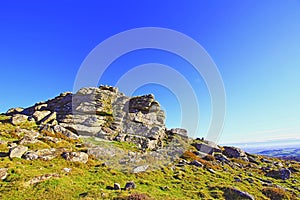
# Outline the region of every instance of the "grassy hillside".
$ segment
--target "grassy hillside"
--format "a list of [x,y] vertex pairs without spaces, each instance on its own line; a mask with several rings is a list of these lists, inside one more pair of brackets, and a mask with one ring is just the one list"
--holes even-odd
[[[37,126],[33,123],[26,123],[16,126],[9,124],[8,117],[1,115],[0,120],[0,168],[7,168],[8,175],[4,180],[0,180],[0,199],[122,199],[225,199],[228,188],[235,188],[248,193],[258,199],[299,199],[300,191],[300,163],[292,161],[285,161],[274,158],[267,158],[268,163],[256,154],[251,157],[257,161],[256,164],[235,158],[229,159],[231,164],[217,162],[213,156],[201,158],[194,153],[195,149],[192,145],[186,150],[181,159],[159,168],[139,173],[129,173],[119,171],[90,155],[87,163],[71,162],[59,156],[51,160],[26,160],[22,158],[11,158],[7,156],[10,144],[19,142],[23,137],[21,129],[37,130]],[[70,140],[59,134],[49,136],[62,140],[58,143],[42,140],[46,133],[38,137],[39,142],[32,144],[23,144],[32,150],[51,148],[85,152],[84,139]],[[291,178],[285,180],[266,177],[262,167],[275,167],[272,163],[282,163],[283,167],[294,169]],[[100,145],[114,145],[127,151],[138,151],[133,145],[126,143],[110,142],[101,141]],[[123,188],[128,181],[134,181],[136,188],[129,190],[113,190],[114,183],[119,183]],[[185,164],[195,160],[199,161],[203,166],[199,167],[189,164]],[[190,143],[196,142],[191,139]]]

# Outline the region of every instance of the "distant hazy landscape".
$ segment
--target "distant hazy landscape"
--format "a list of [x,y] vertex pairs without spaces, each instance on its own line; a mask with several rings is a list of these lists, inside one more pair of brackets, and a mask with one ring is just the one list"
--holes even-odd
[[236,143],[230,144],[230,145],[239,147],[246,151],[250,153],[258,154],[272,157],[276,157],[295,160],[300,161],[300,140],[298,139],[289,139],[287,140],[278,140],[261,142],[241,143]]

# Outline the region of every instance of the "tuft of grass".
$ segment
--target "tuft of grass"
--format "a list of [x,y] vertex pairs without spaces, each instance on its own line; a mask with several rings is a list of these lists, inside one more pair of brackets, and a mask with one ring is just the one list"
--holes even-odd
[[128,151],[130,151],[139,152],[140,150],[137,146],[137,145],[131,142],[127,142],[111,141],[106,140],[102,139],[97,139],[93,137],[85,137],[81,139],[85,142],[90,143],[91,143],[95,145],[107,147],[114,147]]

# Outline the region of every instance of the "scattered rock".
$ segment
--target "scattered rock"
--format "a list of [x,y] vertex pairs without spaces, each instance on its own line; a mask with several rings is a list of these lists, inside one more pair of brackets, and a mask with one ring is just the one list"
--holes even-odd
[[40,134],[39,133],[39,132],[27,130],[25,129],[19,129],[21,130],[17,130],[17,132],[21,132],[25,134],[24,135],[22,139],[18,142],[18,144],[23,145],[29,144],[33,144],[39,142],[38,139],[37,139]]
[[125,141],[130,142],[136,144],[138,148],[143,149],[149,149],[151,150],[155,148],[156,146],[156,142],[158,141],[148,139],[148,138],[142,136],[134,135],[126,135],[125,140]]
[[88,154],[87,154],[83,152],[64,152],[62,155],[63,158],[72,162],[79,162],[86,163],[88,160]]
[[12,116],[11,119],[10,118],[12,124],[15,125],[19,125],[28,121],[28,116],[26,115],[20,114],[16,114]]
[[223,147],[224,149],[223,154],[228,157],[231,158],[239,158],[246,157],[246,156],[245,152],[241,149],[234,147],[225,146]]
[[187,130],[185,129],[179,128],[175,128],[170,130],[169,129],[168,134],[173,135],[178,135],[184,137],[188,138],[186,137],[188,137]]
[[67,137],[68,138],[73,139],[77,139],[79,138],[78,135],[63,127],[59,125],[55,125],[54,127],[53,125],[53,129],[55,133],[61,133]]
[[133,169],[133,173],[137,173],[144,172],[148,169],[149,165],[141,165],[143,166],[139,166]]
[[21,113],[24,109],[19,107],[17,108],[13,108],[9,109],[6,113],[8,115],[13,115]]
[[261,158],[261,160],[260,158],[261,162],[268,163],[272,163],[272,161],[265,158]]
[[186,160],[184,159],[180,159],[182,160],[179,160],[178,164],[175,165],[178,167],[184,167],[184,166],[189,164],[190,163]]
[[248,156],[248,158],[249,162],[253,163],[257,165],[259,165],[259,162],[254,158],[250,156]]
[[44,124],[40,126],[40,131],[44,131],[49,132],[53,134],[57,134],[60,133],[67,137],[67,138],[72,139],[78,139],[79,137],[78,135],[67,129],[60,125],[54,125]]
[[265,179],[259,178],[258,178],[261,182],[262,184],[267,183],[265,184],[272,185],[273,183],[273,181]]
[[85,193],[81,193],[80,192],[79,197],[85,198],[84,197],[88,196],[88,192],[83,192]]
[[221,162],[228,163],[230,162],[226,156],[221,153],[215,153],[213,154],[215,158],[215,159]]
[[40,122],[41,124],[45,124],[50,123],[54,121],[56,121],[57,116],[56,113],[57,112],[52,112],[52,113],[43,118]]
[[221,152],[221,151],[217,145],[213,143],[208,144],[204,143],[198,143],[194,144],[194,145],[198,151],[203,152],[201,153],[212,154],[215,152]]
[[192,152],[200,158],[205,158],[208,154],[209,156],[209,154],[198,151],[196,151]]
[[124,188],[125,190],[129,190],[137,188],[136,187],[135,183],[132,181],[128,182],[127,182]]
[[70,168],[63,168],[63,171],[67,172],[65,173],[69,173],[73,170]]
[[14,147],[12,147],[9,152],[9,157],[12,158],[21,158],[23,155],[28,149],[29,148],[21,145]]
[[234,177],[234,181],[237,182],[241,182],[242,181],[241,178],[237,177]]
[[245,200],[254,200],[255,198],[251,195],[246,192],[244,192],[235,188],[226,188],[224,192],[224,196],[226,200],[242,199]]
[[277,166],[275,167],[283,168],[285,166],[280,162],[274,162],[273,165]]
[[44,137],[40,139],[44,141],[49,141],[55,143],[56,144],[62,141],[60,138],[57,138],[48,136],[44,136]]
[[121,187],[119,183],[114,183],[113,189],[116,190],[121,190]]
[[0,168],[0,178],[1,180],[5,180],[8,174],[8,172],[7,174],[8,168]]
[[287,180],[288,179],[291,177],[291,171],[288,169],[283,168],[283,169],[278,170],[274,170],[270,171],[267,173],[266,172],[266,176],[271,177],[277,179]]
[[40,159],[45,161],[54,159],[55,158],[61,153],[62,149],[59,149],[51,148],[49,149],[45,149],[33,151],[27,151],[23,156],[24,159],[29,160],[33,160]]
[[197,167],[203,167],[203,164],[200,162],[196,160],[193,161],[189,164],[192,165],[193,165]]
[[51,111],[47,110],[44,110],[40,111],[35,111],[32,115],[32,116],[35,120],[37,123],[41,123],[43,119],[47,116],[51,114]]

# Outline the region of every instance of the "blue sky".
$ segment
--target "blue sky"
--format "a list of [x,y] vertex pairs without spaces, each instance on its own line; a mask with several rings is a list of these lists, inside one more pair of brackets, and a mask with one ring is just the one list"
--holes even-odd
[[[134,1],[47,1],[42,2],[29,0],[25,2],[21,1],[2,1],[0,7],[0,64],[1,68],[0,79],[0,112],[5,112],[8,108],[17,106],[26,107],[40,101],[54,97],[64,91],[72,91],[75,78],[81,64],[91,50],[104,40],[120,32],[139,27],[162,27],[172,29],[184,33],[195,40],[204,47],[216,64],[224,81],[227,99],[226,106],[227,111],[224,127],[220,141],[222,143],[296,138],[300,139],[300,91],[300,1],[295,0],[283,1],[196,1]],[[107,84],[115,84],[117,79],[133,67],[144,63],[153,62],[167,64],[177,70],[189,80],[196,92],[200,108],[200,130],[197,136],[205,136],[210,121],[211,113],[210,97],[204,82],[185,61],[170,53],[156,50],[141,50],[120,57],[109,67],[100,82]],[[167,125],[171,127],[180,126],[180,100],[167,88],[152,83],[139,88],[135,94],[154,93],[163,106],[167,111]]]

